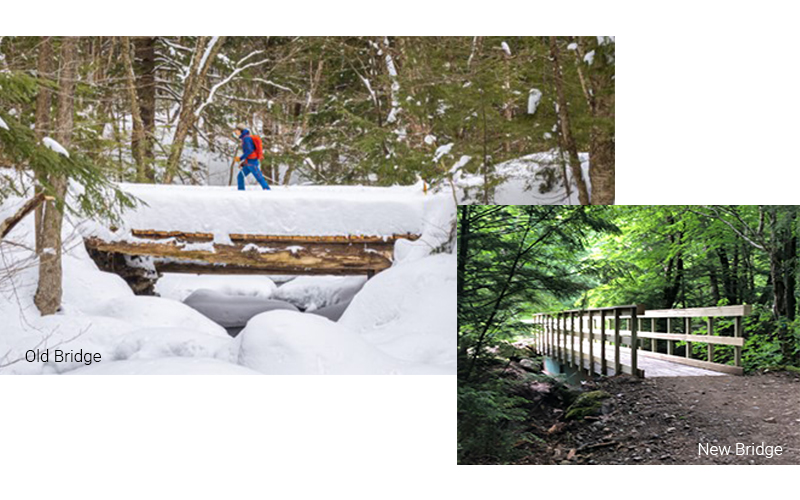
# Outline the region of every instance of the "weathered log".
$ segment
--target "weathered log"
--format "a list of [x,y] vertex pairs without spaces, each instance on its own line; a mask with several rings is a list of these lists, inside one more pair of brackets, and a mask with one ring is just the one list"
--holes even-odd
[[107,242],[98,238],[88,238],[85,245],[92,251],[126,255],[148,256],[153,257],[157,272],[228,273],[324,274],[369,274],[391,267],[394,244],[390,241],[366,242],[324,241],[310,236],[303,240],[289,240],[283,243],[303,243],[302,245],[285,245],[279,240],[268,240],[273,246],[257,246],[250,240],[235,242],[231,245],[211,243],[209,248],[198,249],[179,241],[127,242]]
[[[420,235],[404,234],[388,236],[365,236],[353,235],[317,236],[268,235],[239,234],[229,234],[230,239],[234,242],[269,243],[342,243],[346,244],[353,243],[393,243],[399,239],[417,240]],[[134,229],[131,232],[134,237],[145,239],[165,239],[174,238],[185,241],[196,242],[213,241],[214,237],[213,233],[194,233],[175,231],[141,230]]]

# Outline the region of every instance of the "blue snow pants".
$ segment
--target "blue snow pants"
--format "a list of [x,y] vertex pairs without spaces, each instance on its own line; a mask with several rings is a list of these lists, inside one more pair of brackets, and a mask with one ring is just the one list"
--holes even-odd
[[237,176],[238,188],[240,190],[245,190],[245,177],[250,174],[253,175],[264,190],[271,190],[260,169],[258,160],[247,160],[246,164],[241,169]]

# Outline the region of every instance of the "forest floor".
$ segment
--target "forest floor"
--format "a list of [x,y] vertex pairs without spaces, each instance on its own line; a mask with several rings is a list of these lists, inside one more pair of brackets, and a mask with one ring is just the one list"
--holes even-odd
[[[538,419],[541,441],[520,446],[525,456],[515,463],[528,464],[800,464],[800,376],[793,373],[780,372],[743,376],[654,378],[641,380],[623,376],[587,382],[583,387],[584,391],[599,390],[605,391],[612,396],[605,401],[600,415],[573,422],[563,421],[564,410],[555,408],[548,411],[553,425],[541,433],[542,413]],[[782,446],[782,454],[769,457],[750,452],[737,454],[737,443],[747,446],[755,445]],[[730,452],[717,455],[700,453],[700,444],[730,447]]]

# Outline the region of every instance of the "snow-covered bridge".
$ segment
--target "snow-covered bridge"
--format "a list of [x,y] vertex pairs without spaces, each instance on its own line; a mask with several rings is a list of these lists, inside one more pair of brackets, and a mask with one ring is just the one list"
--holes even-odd
[[204,187],[122,184],[121,189],[140,200],[137,207],[124,213],[118,226],[109,228],[95,223],[84,234],[87,249],[101,268],[121,274],[136,288],[146,288],[159,272],[278,274],[373,274],[391,266],[395,243],[398,239],[417,240],[423,232],[425,203],[432,198],[415,187],[277,187],[270,191],[253,190],[238,191],[225,187]]

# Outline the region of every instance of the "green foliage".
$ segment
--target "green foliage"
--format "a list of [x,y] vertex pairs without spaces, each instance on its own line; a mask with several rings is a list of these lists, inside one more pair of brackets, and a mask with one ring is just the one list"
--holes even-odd
[[458,463],[501,463],[512,459],[515,455],[513,449],[514,442],[519,438],[515,424],[525,419],[526,412],[521,406],[527,401],[522,398],[509,395],[508,382],[502,379],[476,386],[466,385],[458,385]]
[[0,155],[19,167],[19,171],[9,171],[0,176],[0,204],[7,196],[32,196],[33,183],[30,174],[35,173],[38,184],[47,195],[58,196],[50,180],[57,177],[65,177],[75,182],[77,186],[71,191],[75,202],[68,204],[66,199],[56,199],[58,206],[72,213],[80,215],[100,215],[114,220],[125,207],[133,206],[134,201],[109,182],[106,172],[98,168],[90,159],[76,151],[71,152],[69,157],[59,154],[40,143],[29,128],[21,125],[14,117],[0,113],[0,117],[8,126],[8,130],[0,128]]

